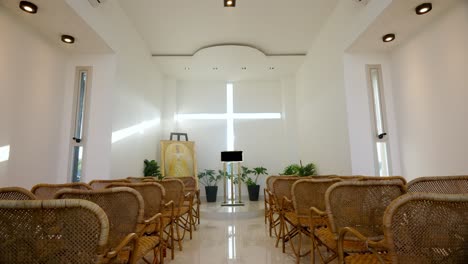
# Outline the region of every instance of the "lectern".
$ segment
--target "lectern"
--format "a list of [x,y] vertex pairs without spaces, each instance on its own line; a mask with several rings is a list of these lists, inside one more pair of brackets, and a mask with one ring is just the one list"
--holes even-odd
[[[243,206],[241,198],[241,163],[243,159],[242,151],[222,151],[221,154],[221,161],[223,164],[224,178],[223,176],[224,197],[224,201],[221,206]],[[235,193],[234,182],[234,169],[236,163],[237,165],[237,177],[238,191],[239,192]],[[230,186],[227,186],[227,180],[226,182],[227,174],[227,166],[230,166],[230,173],[231,177]],[[227,193],[227,189],[230,188],[230,196],[228,200]]]

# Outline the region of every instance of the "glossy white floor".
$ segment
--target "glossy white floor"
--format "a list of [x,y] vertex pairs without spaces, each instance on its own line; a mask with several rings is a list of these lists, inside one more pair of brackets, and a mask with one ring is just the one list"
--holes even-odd
[[[275,239],[268,236],[268,229],[264,223],[263,210],[263,201],[257,202],[247,202],[245,207],[221,207],[219,203],[203,203],[201,208],[202,214],[201,223],[193,234],[193,240],[185,239],[183,245],[183,251],[176,251],[175,260],[170,260],[170,256],[165,259],[165,263],[177,264],[182,263],[204,264],[245,263],[259,264],[268,263],[295,263],[295,259],[290,249],[287,247],[286,254],[281,252],[281,246],[275,248]],[[310,263],[310,257],[301,258],[301,263]]]

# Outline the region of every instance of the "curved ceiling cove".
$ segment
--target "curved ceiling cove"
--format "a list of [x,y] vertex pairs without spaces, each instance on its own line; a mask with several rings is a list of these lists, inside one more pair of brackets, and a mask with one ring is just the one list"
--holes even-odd
[[280,79],[284,77],[293,75],[301,65],[305,57],[305,54],[295,55],[279,55],[271,56],[254,47],[243,45],[216,45],[199,49],[194,55],[178,56],[163,56],[153,55],[153,60],[159,64],[161,70],[168,75],[180,79],[219,80],[230,80],[232,81],[250,79]]

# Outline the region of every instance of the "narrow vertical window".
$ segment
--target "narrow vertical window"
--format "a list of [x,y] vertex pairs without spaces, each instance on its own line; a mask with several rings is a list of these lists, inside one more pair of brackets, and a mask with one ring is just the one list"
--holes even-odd
[[74,110],[72,131],[73,131],[71,143],[71,176],[72,182],[80,182],[83,175],[83,162],[84,158],[86,137],[85,133],[86,129],[85,123],[86,117],[87,95],[88,93],[90,80],[91,68],[87,67],[77,67],[76,84],[74,96]]
[[389,152],[388,137],[385,113],[385,103],[383,93],[382,74],[381,65],[368,65],[367,70],[369,81],[370,94],[372,114],[373,116],[373,132],[375,140],[375,155],[376,171],[379,176],[387,176],[391,175],[389,157]]

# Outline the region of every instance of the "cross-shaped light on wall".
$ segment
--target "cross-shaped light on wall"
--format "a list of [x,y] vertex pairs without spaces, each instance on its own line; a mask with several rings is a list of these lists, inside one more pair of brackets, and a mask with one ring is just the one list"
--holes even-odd
[[183,120],[226,120],[227,124],[227,150],[230,151],[234,150],[234,142],[235,138],[234,131],[234,120],[249,119],[257,120],[274,119],[281,119],[281,113],[234,113],[234,107],[233,84],[228,82],[226,86],[227,98],[227,106],[226,113],[214,114],[203,113],[195,114],[176,114],[175,117],[176,121]]

